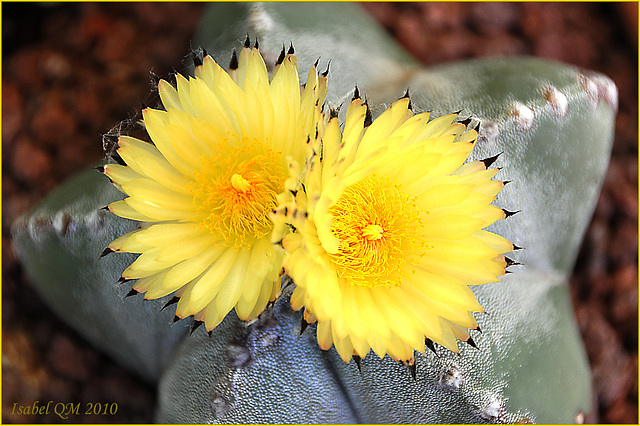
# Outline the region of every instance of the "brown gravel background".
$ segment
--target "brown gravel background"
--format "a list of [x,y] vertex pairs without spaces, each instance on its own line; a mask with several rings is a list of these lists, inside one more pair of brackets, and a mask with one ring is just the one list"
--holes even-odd
[[[120,408],[115,416],[73,416],[68,423],[151,423],[156,392],[91,347],[50,312],[32,288],[12,250],[9,237],[10,223],[66,178],[101,159],[101,136],[118,122],[135,116],[150,90],[149,70],[163,76],[181,66],[204,4],[180,3],[35,4],[2,3],[3,66],[2,75],[2,416],[3,423],[62,423],[54,414],[41,416],[11,414],[14,403],[29,405],[35,400],[61,402],[116,402]],[[364,6],[411,52],[426,64],[499,54],[527,54],[559,60],[608,74],[621,90],[613,156],[600,199],[571,280],[574,305],[594,374],[599,421],[603,423],[638,423],[638,338],[638,236],[637,3],[369,3]]]

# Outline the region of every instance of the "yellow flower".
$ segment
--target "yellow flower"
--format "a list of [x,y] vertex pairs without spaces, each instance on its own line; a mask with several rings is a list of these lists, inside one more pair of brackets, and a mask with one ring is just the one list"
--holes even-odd
[[241,320],[252,320],[279,294],[282,253],[270,241],[273,225],[268,215],[276,206],[276,195],[284,190],[290,161],[304,161],[306,146],[315,140],[317,125],[322,122],[321,108],[327,91],[326,73],[320,76],[314,66],[310,71],[305,86],[300,87],[297,60],[291,47],[286,55],[284,48],[270,77],[257,46],[251,49],[248,42],[237,57],[234,51],[228,74],[208,55],[195,67],[195,76],[188,79],[176,74],[177,88],[165,81],[159,81],[158,90],[165,111],[148,108],[143,111],[144,125],[153,143],[149,143],[127,136],[119,137],[117,152],[126,165],[107,164],[103,172],[129,197],[111,204],[107,208],[118,216],[142,222],[140,229],[118,238],[109,245],[109,250],[141,254],[122,274],[122,280],[136,280],[132,288],[150,300],[175,293],[173,301],[179,298],[175,315],[180,318],[193,315],[211,331],[234,307]]
[[456,113],[430,120],[428,113],[413,115],[408,95],[394,103],[373,122],[357,90],[348,109],[342,132],[334,113],[323,129],[322,143],[307,160],[298,192],[279,196],[283,204],[272,217],[278,230],[283,230],[282,223],[289,224],[296,231],[283,236],[281,243],[286,252],[285,271],[297,284],[290,301],[294,310],[305,307],[305,321],[317,323],[317,338],[321,348],[328,349],[334,344],[343,360],[348,361],[353,355],[364,357],[372,348],[381,358],[386,354],[399,361],[412,363],[414,350],[422,351],[434,342],[458,352],[457,339],[472,342],[468,329],[478,328],[472,312],[484,312],[469,286],[498,281],[507,264],[502,254],[515,249],[509,241],[483,229],[496,221],[505,218],[505,211],[491,204],[505,184],[492,180],[498,169],[488,169],[482,161],[465,162],[474,146],[478,133],[455,121]]

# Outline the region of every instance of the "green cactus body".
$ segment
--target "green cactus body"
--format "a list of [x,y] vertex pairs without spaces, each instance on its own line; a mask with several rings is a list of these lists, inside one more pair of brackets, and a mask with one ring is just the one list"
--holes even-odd
[[162,303],[158,301],[144,301],[140,298],[125,298],[131,286],[116,284],[121,272],[134,259],[134,255],[110,255],[101,258],[101,253],[113,239],[136,228],[135,223],[117,218],[101,208],[122,196],[97,170],[88,170],[71,179],[58,188],[31,212],[13,224],[13,245],[42,297],[55,312],[96,346],[149,382],[157,380],[174,346],[186,334],[187,328],[182,325],[169,326],[173,315],[169,310],[161,312]]
[[[421,69],[352,4],[212,4],[204,18],[198,40],[218,61],[231,56],[231,49],[248,34],[258,38],[266,60],[275,60],[283,42],[293,40],[302,71],[318,59],[331,61],[328,100],[334,107],[351,98],[355,84],[367,95],[374,115],[409,89],[415,112],[431,110],[435,116],[462,109],[461,117],[472,117],[471,126],[481,124],[473,159],[484,159],[502,153],[495,164],[502,169],[496,178],[510,181],[495,204],[517,214],[488,228],[525,249],[508,256],[521,263],[499,282],[472,288],[487,314],[476,314],[482,332],[471,332],[477,348],[463,344],[459,355],[441,348],[417,355],[415,380],[407,367],[371,353],[360,363],[344,363],[332,349],[323,353],[317,346],[314,325],[300,334],[301,313],[290,310],[289,290],[253,324],[242,324],[232,312],[210,337],[200,329],[178,345],[185,327],[169,326],[171,312],[158,313],[161,303],[122,298],[128,291],[113,285],[131,258],[120,254],[97,259],[106,244],[132,227],[128,222],[96,210],[117,198],[117,191],[97,175],[88,175],[57,191],[44,204],[14,226],[14,243],[41,293],[57,312],[96,343],[109,342],[113,356],[145,377],[154,378],[162,370],[157,421],[175,423],[423,423],[514,422],[569,423],[591,410],[591,375],[570,305],[567,281],[600,188],[610,152],[617,99],[616,88],[608,78],[557,63],[529,58],[485,59]],[[99,218],[100,226],[90,225],[87,217]],[[176,347],[166,368],[163,360]],[[67,232],[55,232],[68,221]],[[127,330],[124,342],[116,330]]]
[[[372,353],[361,361],[360,370],[354,361],[345,364],[334,351],[321,351],[315,341],[315,327],[310,326],[300,335],[301,314],[291,312],[287,294],[279,300],[273,311],[247,327],[231,316],[209,336],[204,332],[196,332],[180,346],[161,383],[158,422],[231,423],[237,422],[262,423],[408,423],[470,423],[561,420],[570,423],[573,414],[566,409],[588,410],[590,376],[580,346],[563,281],[557,277],[534,277],[527,274],[513,274],[498,284],[483,286],[478,298],[492,311],[478,318],[482,332],[473,335],[478,348],[463,346],[459,355],[438,347],[436,353],[417,354],[415,380],[408,368],[386,357],[382,360]],[[560,396],[569,386],[574,390],[569,394]]]

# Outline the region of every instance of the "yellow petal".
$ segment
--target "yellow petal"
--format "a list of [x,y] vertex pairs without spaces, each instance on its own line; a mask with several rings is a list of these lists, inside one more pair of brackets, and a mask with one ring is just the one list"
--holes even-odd
[[212,264],[210,264],[205,274],[198,279],[191,292],[189,310],[193,312],[197,312],[206,306],[211,304],[213,300],[224,285],[224,281],[235,263],[238,256],[238,252],[232,248],[223,249],[220,257]]
[[150,179],[144,178],[139,178],[127,182],[122,185],[123,191],[138,201],[143,200],[149,200],[159,207],[173,210],[193,213],[195,209],[192,195],[186,195],[171,190],[159,183]]
[[353,355],[354,349],[353,351],[353,346],[349,338],[350,337],[346,337],[341,339],[336,338],[334,333],[333,338],[334,344],[337,351],[340,356],[345,362],[349,362]]
[[280,285],[279,281],[271,281],[266,278],[261,287],[260,294],[251,313],[249,315],[250,318],[254,318],[258,316],[265,308],[267,304],[271,299],[272,295],[275,291],[279,291]]
[[314,305],[314,314],[320,319],[327,319],[332,317],[341,304],[341,293],[338,282],[337,276],[325,270],[319,265],[315,265],[308,275],[306,289],[309,297],[317,301]]
[[180,73],[175,73],[177,88],[178,96],[182,108],[181,109],[186,112],[192,115],[197,115],[192,105],[191,98],[191,85],[187,79]]
[[135,240],[138,244],[155,247],[169,246],[179,244],[182,238],[193,238],[203,233],[203,231],[197,228],[194,223],[188,222],[186,223],[161,223],[152,225],[136,233]]
[[[224,288],[216,297],[216,305],[218,311],[230,311],[236,304],[240,298],[243,283],[246,270],[249,266],[250,252],[247,250],[240,250],[237,254],[237,258],[225,279]],[[252,284],[257,287],[261,285],[263,280],[257,280]]]
[[323,350],[329,350],[333,343],[331,321],[327,320],[328,321],[319,321],[317,328],[317,338],[319,346]]
[[205,325],[207,330],[211,331],[221,323],[229,312],[221,312],[217,311],[215,301],[214,299],[207,307],[205,311]]
[[162,262],[175,263],[194,257],[211,247],[215,246],[215,239],[210,233],[205,231],[206,232],[200,232],[190,237],[186,235],[178,243],[161,245],[160,250],[157,255],[157,260]]
[[168,113],[164,111],[160,111],[147,108],[142,111],[144,120],[145,128],[157,148],[165,159],[181,174],[189,177],[193,176],[195,170],[177,154],[173,146],[171,139],[166,131],[165,122]]
[[260,288],[265,278],[270,272],[275,269],[275,274],[271,273],[269,279],[273,279],[273,275],[279,274],[282,264],[282,254],[277,254],[268,237],[263,237],[254,243],[251,248],[249,262],[250,267],[246,271],[244,279],[242,283],[242,299],[250,305],[255,304],[260,292]]
[[358,297],[361,292],[352,285],[345,285],[343,288],[344,292],[342,300],[343,304],[342,309],[344,313],[344,319],[348,327],[350,334],[352,334],[360,340],[365,340],[370,331],[369,326],[373,325],[366,322],[362,311],[366,310],[366,306],[360,307],[360,301]]
[[148,294],[148,298],[157,298],[169,294],[174,291],[190,282],[201,274],[220,256],[221,248],[217,247],[211,247],[200,254],[178,263],[169,270],[166,277],[159,285],[157,294]]
[[[157,284],[157,283],[162,281],[166,275],[167,270],[158,273],[150,276],[138,279],[131,287],[140,293],[144,293]],[[145,300],[150,300],[150,299],[145,293]]]
[[492,247],[499,253],[506,253],[513,250],[514,248],[513,244],[503,237],[497,234],[487,231],[482,230],[474,232],[475,237],[480,239]]
[[361,140],[356,158],[367,154],[369,150],[374,149],[382,144],[384,140],[403,124],[408,119],[413,115],[408,108],[409,98],[402,98],[395,102],[384,111],[367,129]]
[[485,227],[483,220],[467,216],[453,214],[440,216],[426,220],[423,227],[422,232],[423,237],[427,239],[437,239],[441,238],[454,239],[461,239],[470,236],[472,233]]
[[418,345],[424,340],[423,336],[416,327],[414,322],[405,312],[403,307],[396,304],[394,301],[393,289],[389,289],[382,287],[378,287],[371,293],[375,301],[378,308],[383,311],[391,330],[391,335],[395,334],[401,339],[406,342],[413,342]]
[[110,211],[118,216],[128,219],[135,220],[143,222],[157,222],[161,219],[157,219],[144,214],[133,208],[123,200],[120,200],[109,204],[108,208]]
[[121,186],[122,184],[132,180],[137,179],[143,177],[143,176],[134,171],[132,168],[124,166],[117,164],[108,164],[104,166],[104,174],[108,177],[115,183]]
[[[163,221],[188,220],[192,218],[194,214],[194,211],[168,209],[152,202],[148,200],[140,199],[133,197],[127,197],[124,201],[130,208],[139,212],[143,216],[152,219],[147,221]],[[114,204],[110,205],[110,211],[116,212],[111,206]],[[117,213],[116,214],[123,216],[123,214]]]

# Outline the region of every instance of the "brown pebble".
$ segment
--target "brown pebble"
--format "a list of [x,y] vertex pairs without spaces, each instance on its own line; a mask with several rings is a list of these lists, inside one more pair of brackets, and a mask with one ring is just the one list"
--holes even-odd
[[58,52],[52,52],[48,57],[44,58],[43,69],[44,77],[51,82],[63,82],[71,77],[72,73],[72,68],[68,59],[63,55]]
[[366,2],[362,4],[363,8],[367,10],[379,23],[385,26],[392,26],[394,22],[396,17],[395,8],[393,4],[387,2],[373,3]]
[[100,10],[99,5],[89,5],[83,9],[83,14],[78,25],[78,29],[70,35],[72,43],[77,45],[81,49],[89,49],[95,46],[95,43],[107,36],[113,25],[113,21],[112,17]]
[[448,34],[461,29],[465,26],[467,14],[464,10],[468,10],[468,6],[455,2],[425,2],[423,3],[417,3],[422,9],[421,19],[424,24],[423,29],[433,37],[437,37],[439,33]]
[[13,402],[23,405],[33,404],[42,394],[44,389],[48,386],[50,379],[42,364],[40,357],[29,334],[29,329],[3,327],[2,344],[3,418],[3,422],[24,423],[34,422],[35,417],[30,415],[22,416],[15,414],[11,414]]
[[47,356],[54,371],[61,376],[75,380],[84,380],[88,378],[92,367],[92,361],[96,361],[92,358],[92,353],[79,346],[67,336],[63,334],[57,334],[52,340]]
[[68,143],[73,143],[70,137],[74,134],[76,127],[76,122],[74,117],[63,103],[64,92],[60,90],[46,92],[34,114],[31,124],[31,130],[33,135],[36,140],[40,141],[43,145],[56,146]]
[[612,302],[610,304],[611,317],[617,326],[618,330],[622,329],[635,328],[637,325],[638,301],[638,275],[637,264],[631,263],[626,263],[616,270],[612,279],[616,284],[613,290]]
[[3,64],[4,71],[3,80],[7,78],[14,81],[19,87],[27,93],[31,91],[39,91],[43,90],[45,81],[43,77],[43,58],[48,55],[51,51],[50,49],[42,46],[37,46],[21,50],[16,53],[7,64]]
[[608,254],[613,258],[614,264],[636,263],[638,260],[638,231],[637,222],[626,220],[617,223],[608,248]]
[[47,174],[51,173],[52,167],[51,157],[44,149],[35,145],[30,137],[20,137],[11,148],[13,152],[11,166],[11,168],[17,177],[31,183],[36,187],[38,181],[44,179]]
[[127,62],[133,60],[132,52],[134,43],[137,36],[136,30],[129,21],[116,21],[109,29],[98,41],[97,52],[100,58],[107,63],[115,63],[123,61]]
[[492,32],[479,38],[473,46],[474,48],[474,56],[499,55],[522,55],[527,53],[527,48],[524,42],[518,38],[510,35],[505,35],[500,32]]
[[625,213],[629,218],[638,218],[638,212],[637,177],[637,166],[620,161],[611,163],[607,172],[606,181],[608,187],[616,203]]
[[479,2],[471,4],[471,23],[480,33],[487,34],[503,34],[507,31],[517,26],[521,9],[515,3],[501,2]]
[[2,90],[2,136],[3,144],[11,144],[22,128],[24,120],[23,99],[19,92],[18,87],[14,84],[3,81]]
[[421,23],[414,14],[407,14],[402,16],[403,24],[397,28],[396,37],[401,43],[411,49],[417,56],[421,58],[425,56],[429,53],[429,39],[428,34],[425,38],[424,32],[420,31]]
[[637,417],[638,415],[638,407],[637,400],[629,400],[623,396],[620,396],[607,408],[606,413],[607,418],[614,424],[623,424],[628,423],[627,419]]

